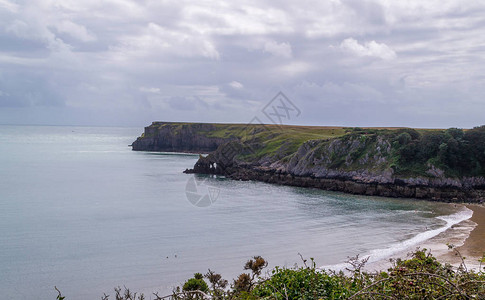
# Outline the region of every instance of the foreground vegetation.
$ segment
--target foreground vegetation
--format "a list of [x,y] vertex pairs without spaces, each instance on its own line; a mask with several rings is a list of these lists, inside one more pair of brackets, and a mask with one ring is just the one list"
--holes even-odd
[[[349,269],[345,272],[326,271],[317,269],[313,259],[303,261],[303,266],[292,268],[281,268],[277,267],[264,275],[263,272],[268,263],[260,256],[255,256],[246,263],[244,267],[245,272],[238,276],[231,284],[219,275],[210,270],[204,275],[197,273],[180,287],[176,288],[172,295],[162,296],[155,293],[152,298],[157,300],[164,299],[182,300],[191,299],[345,299],[485,299],[485,274],[480,263],[480,271],[468,271],[463,257],[461,266],[455,269],[450,265],[438,262],[426,249],[418,249],[405,260],[399,259],[392,261],[392,266],[386,271],[378,273],[370,273],[363,270],[366,260],[361,260],[357,257],[349,259]],[[141,300],[146,299],[144,295],[135,293],[126,288],[122,290],[119,286],[115,291],[115,300]],[[59,291],[58,300],[66,299]],[[101,299],[109,300],[110,296],[105,294]],[[455,249],[456,254],[462,256]]]

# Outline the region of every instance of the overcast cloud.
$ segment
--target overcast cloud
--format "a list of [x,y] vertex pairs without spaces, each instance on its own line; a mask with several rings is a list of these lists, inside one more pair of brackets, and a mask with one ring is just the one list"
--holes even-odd
[[468,127],[485,123],[485,1],[412,0],[408,1],[375,0],[223,1],[146,0],[142,1],[120,0],[32,0],[26,1],[0,0],[0,124],[39,124],[143,126],[155,121],[249,122],[280,91],[284,92],[302,112],[288,123],[298,124],[364,126]]

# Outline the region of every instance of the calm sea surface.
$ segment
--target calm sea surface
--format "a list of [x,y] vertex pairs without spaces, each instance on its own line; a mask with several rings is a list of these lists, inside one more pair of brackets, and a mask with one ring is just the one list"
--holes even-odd
[[[183,174],[182,171],[193,166],[199,156],[192,155],[133,152],[129,146],[142,132],[142,128],[115,128],[24,126],[0,126],[0,292],[3,299],[56,299],[55,285],[70,299],[98,299],[105,293],[113,296],[113,287],[125,285],[133,290],[145,292],[149,300],[152,292],[170,293],[171,289],[197,272],[205,273],[209,267],[230,280],[242,271],[242,266],[251,256],[260,255],[269,260],[271,266],[292,266],[300,261],[299,252],[306,258],[314,257],[319,266],[337,265],[355,254],[371,255],[371,260],[378,260],[439,233],[448,227],[470,216],[468,211],[453,211],[450,206],[423,201],[357,196],[314,190]],[[187,194],[192,201],[205,197],[214,203],[207,207],[199,207],[188,201]]]

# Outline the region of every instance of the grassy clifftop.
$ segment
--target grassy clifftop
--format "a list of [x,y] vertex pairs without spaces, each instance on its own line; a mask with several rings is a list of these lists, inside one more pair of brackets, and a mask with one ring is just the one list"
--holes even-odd
[[175,151],[179,150],[197,152],[202,151],[214,150],[220,145],[227,142],[235,140],[243,142],[257,143],[261,149],[266,148],[261,154],[269,153],[272,147],[274,148],[286,141],[293,145],[292,149],[294,149],[306,141],[314,139],[325,139],[345,135],[347,129],[340,127],[293,126],[284,126],[253,124],[236,124],[202,123],[162,122],[153,122],[150,126],[146,127],[144,133],[133,144],[133,150],[150,151]]
[[464,130],[455,128],[445,129],[377,128],[365,128],[276,125],[155,122],[145,128],[144,135],[133,144],[134,150],[210,152],[217,150],[220,154],[232,150],[231,160],[251,164],[267,165],[277,163],[285,166],[286,170],[299,175],[318,175],[318,171],[350,171],[391,172],[393,176],[410,177],[444,177],[448,178],[481,177],[485,176],[485,126]]
[[153,137],[157,135],[159,131],[168,128],[175,133],[187,130],[191,130],[195,133],[209,137],[226,138],[232,138],[236,137],[245,140],[257,137],[263,137],[270,133],[284,133],[292,137],[296,137],[300,136],[306,140],[313,138],[327,138],[340,136],[344,135],[348,132],[349,128],[341,127],[307,126],[279,125],[257,124],[199,123],[169,122],[153,122],[150,126],[146,127],[144,137]]

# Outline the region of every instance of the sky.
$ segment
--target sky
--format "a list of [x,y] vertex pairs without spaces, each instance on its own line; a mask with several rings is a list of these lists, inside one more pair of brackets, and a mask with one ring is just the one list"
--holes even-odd
[[468,128],[485,123],[485,1],[441,0],[373,0],[224,1],[146,0],[17,0],[0,0],[0,124],[88,125],[99,126],[146,126],[153,121],[267,123],[275,121],[265,109],[273,107],[278,95],[292,107],[293,114],[279,120],[287,124],[345,126],[401,126],[435,128],[452,127]]

